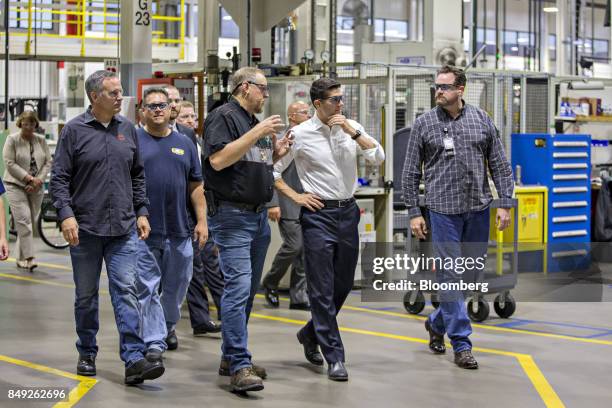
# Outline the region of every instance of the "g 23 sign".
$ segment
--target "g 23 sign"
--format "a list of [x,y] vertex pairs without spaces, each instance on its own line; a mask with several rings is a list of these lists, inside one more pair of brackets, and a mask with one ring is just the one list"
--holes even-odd
[[137,9],[135,14],[136,20],[135,24],[138,26],[149,26],[151,23],[151,16],[149,10],[149,0],[138,0]]

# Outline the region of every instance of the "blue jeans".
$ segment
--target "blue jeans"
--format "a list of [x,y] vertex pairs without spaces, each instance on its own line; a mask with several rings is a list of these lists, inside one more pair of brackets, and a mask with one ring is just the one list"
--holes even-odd
[[[137,264],[138,278],[138,298],[142,312],[142,336],[148,350],[153,348],[163,351],[167,348],[165,341],[168,332],[174,330],[176,324],[180,318],[180,308],[186,294],[193,271],[193,250],[191,237],[169,237],[157,234],[151,234],[146,241],[138,242],[138,260]],[[161,295],[158,293],[161,283]]]
[[[489,232],[489,208],[485,210],[454,215],[447,215],[430,211],[430,224],[434,255],[443,259],[448,258],[456,259],[460,257],[467,257],[476,258],[486,255]],[[471,350],[472,346],[469,336],[472,332],[471,326],[464,300],[463,293],[458,291],[438,291],[440,306],[429,317],[433,330],[439,334],[447,334],[456,353],[465,350]],[[437,282],[456,282],[460,279],[472,281],[473,273],[462,276],[451,270],[440,269],[436,271]]]
[[96,236],[80,231],[79,236],[79,245],[70,248],[75,288],[75,312],[76,330],[79,338],[76,344],[79,354],[84,355],[95,356],[98,351],[96,336],[99,328],[98,309],[98,297],[101,268],[104,259],[109,280],[109,289],[119,335],[120,347],[120,356],[127,366],[143,358],[144,343],[140,335],[140,313],[136,290],[136,266],[137,244],[138,239],[135,231],[125,236],[111,237]]
[[251,355],[247,348],[248,339],[247,325],[254,298],[258,288],[268,247],[270,242],[270,230],[267,218],[267,211],[262,211],[258,213],[227,206],[220,206],[216,215],[208,218],[209,229],[216,245],[219,249],[219,264],[225,280],[223,295],[221,300],[222,318],[222,358],[229,361],[231,374],[242,368],[251,366]]

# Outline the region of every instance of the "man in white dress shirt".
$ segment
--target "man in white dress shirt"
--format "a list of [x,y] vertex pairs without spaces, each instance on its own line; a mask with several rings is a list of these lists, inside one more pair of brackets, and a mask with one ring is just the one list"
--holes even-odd
[[[275,186],[279,192],[287,196],[302,207],[300,218],[302,228],[305,258],[305,268],[312,318],[296,335],[303,346],[306,359],[316,365],[323,365],[318,346],[328,364],[328,377],[333,381],[348,381],[348,373],[344,366],[345,356],[336,317],[352,288],[359,251],[358,227],[360,211],[353,197],[357,186],[357,155],[359,150],[369,164],[379,165],[385,160],[384,151],[378,142],[366,133],[362,125],[342,116],[343,94],[340,82],[330,78],[322,78],[313,82],[309,95],[317,112],[312,118],[293,128],[294,144],[290,152],[274,166]],[[293,159],[305,193],[299,195],[282,180],[281,174]]]

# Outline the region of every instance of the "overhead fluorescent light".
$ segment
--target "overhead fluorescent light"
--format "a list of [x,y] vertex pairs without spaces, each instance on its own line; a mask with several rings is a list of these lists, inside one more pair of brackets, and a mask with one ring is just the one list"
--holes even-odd
[[516,46],[512,46],[511,49],[511,51],[517,51],[520,49]]
[[227,21],[232,20],[232,17],[229,15],[227,15],[223,17],[223,20]]
[[472,1],[470,0],[463,0],[464,3],[469,3]]
[[552,6],[550,7],[543,7],[543,12],[550,13],[557,13],[559,11],[558,8],[559,7]]

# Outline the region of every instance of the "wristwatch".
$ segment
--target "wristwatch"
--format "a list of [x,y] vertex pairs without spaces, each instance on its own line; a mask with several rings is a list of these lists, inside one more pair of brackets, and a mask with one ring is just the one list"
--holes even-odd
[[355,135],[351,137],[354,141],[355,140],[361,136],[362,134],[360,130],[356,130]]

